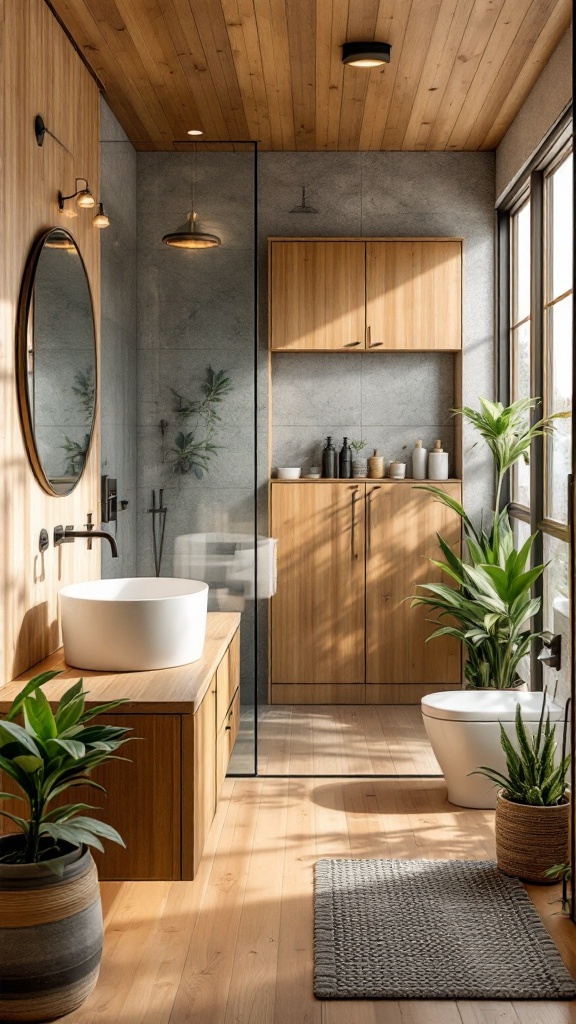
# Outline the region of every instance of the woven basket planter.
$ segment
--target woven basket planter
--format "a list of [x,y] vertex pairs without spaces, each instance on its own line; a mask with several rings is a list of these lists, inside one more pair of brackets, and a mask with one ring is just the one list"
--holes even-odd
[[567,798],[563,804],[547,807],[535,806],[516,803],[509,800],[500,793],[498,797],[495,828],[497,861],[499,869],[507,875],[519,878],[524,881],[539,884],[553,884],[557,880],[546,877],[545,872],[553,866],[568,862],[570,804]]
[[[88,849],[71,847],[65,858],[64,877],[58,877],[43,864],[0,864],[0,1020],[34,1022],[51,1020],[69,1013],[78,1007],[94,988],[99,972],[103,936],[102,913],[96,866]],[[0,850],[14,842],[14,835],[0,838]]]

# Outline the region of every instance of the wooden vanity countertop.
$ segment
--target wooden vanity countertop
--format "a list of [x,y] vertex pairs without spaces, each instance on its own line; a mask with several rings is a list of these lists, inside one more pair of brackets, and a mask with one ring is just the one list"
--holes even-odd
[[58,669],[63,673],[44,686],[43,691],[51,702],[57,702],[72,682],[82,677],[85,681],[85,689],[91,693],[86,702],[88,707],[126,697],[131,703],[115,709],[114,714],[128,713],[193,714],[199,706],[220,663],[240,624],[240,614],[236,612],[208,612],[205,647],[202,658],[198,661],[174,668],[139,672],[107,673],[82,670],[68,666],[64,659],[63,647],[18,677],[0,688],[0,713],[6,713],[25,682],[42,672]]

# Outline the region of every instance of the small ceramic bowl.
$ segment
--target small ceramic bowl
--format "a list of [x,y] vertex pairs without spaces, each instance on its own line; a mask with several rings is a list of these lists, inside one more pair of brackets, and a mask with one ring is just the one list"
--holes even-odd
[[300,478],[301,472],[301,467],[282,467],[278,469],[278,479],[292,479],[294,480]]

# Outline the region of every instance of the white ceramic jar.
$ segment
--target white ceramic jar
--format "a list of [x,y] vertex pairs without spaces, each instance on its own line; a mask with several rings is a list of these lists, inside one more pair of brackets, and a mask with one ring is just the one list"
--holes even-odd
[[442,449],[442,441],[438,439],[435,443],[434,449],[428,454],[428,478],[435,481],[446,480],[449,478],[449,454]]

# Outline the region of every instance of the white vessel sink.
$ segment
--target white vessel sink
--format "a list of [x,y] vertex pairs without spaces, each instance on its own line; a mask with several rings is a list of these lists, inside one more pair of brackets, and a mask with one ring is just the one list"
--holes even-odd
[[208,585],[195,580],[163,578],[128,578],[92,581],[68,585],[60,590],[64,652],[67,663],[76,668],[100,671],[136,671],[169,668],[199,660],[203,653],[206,625]]

